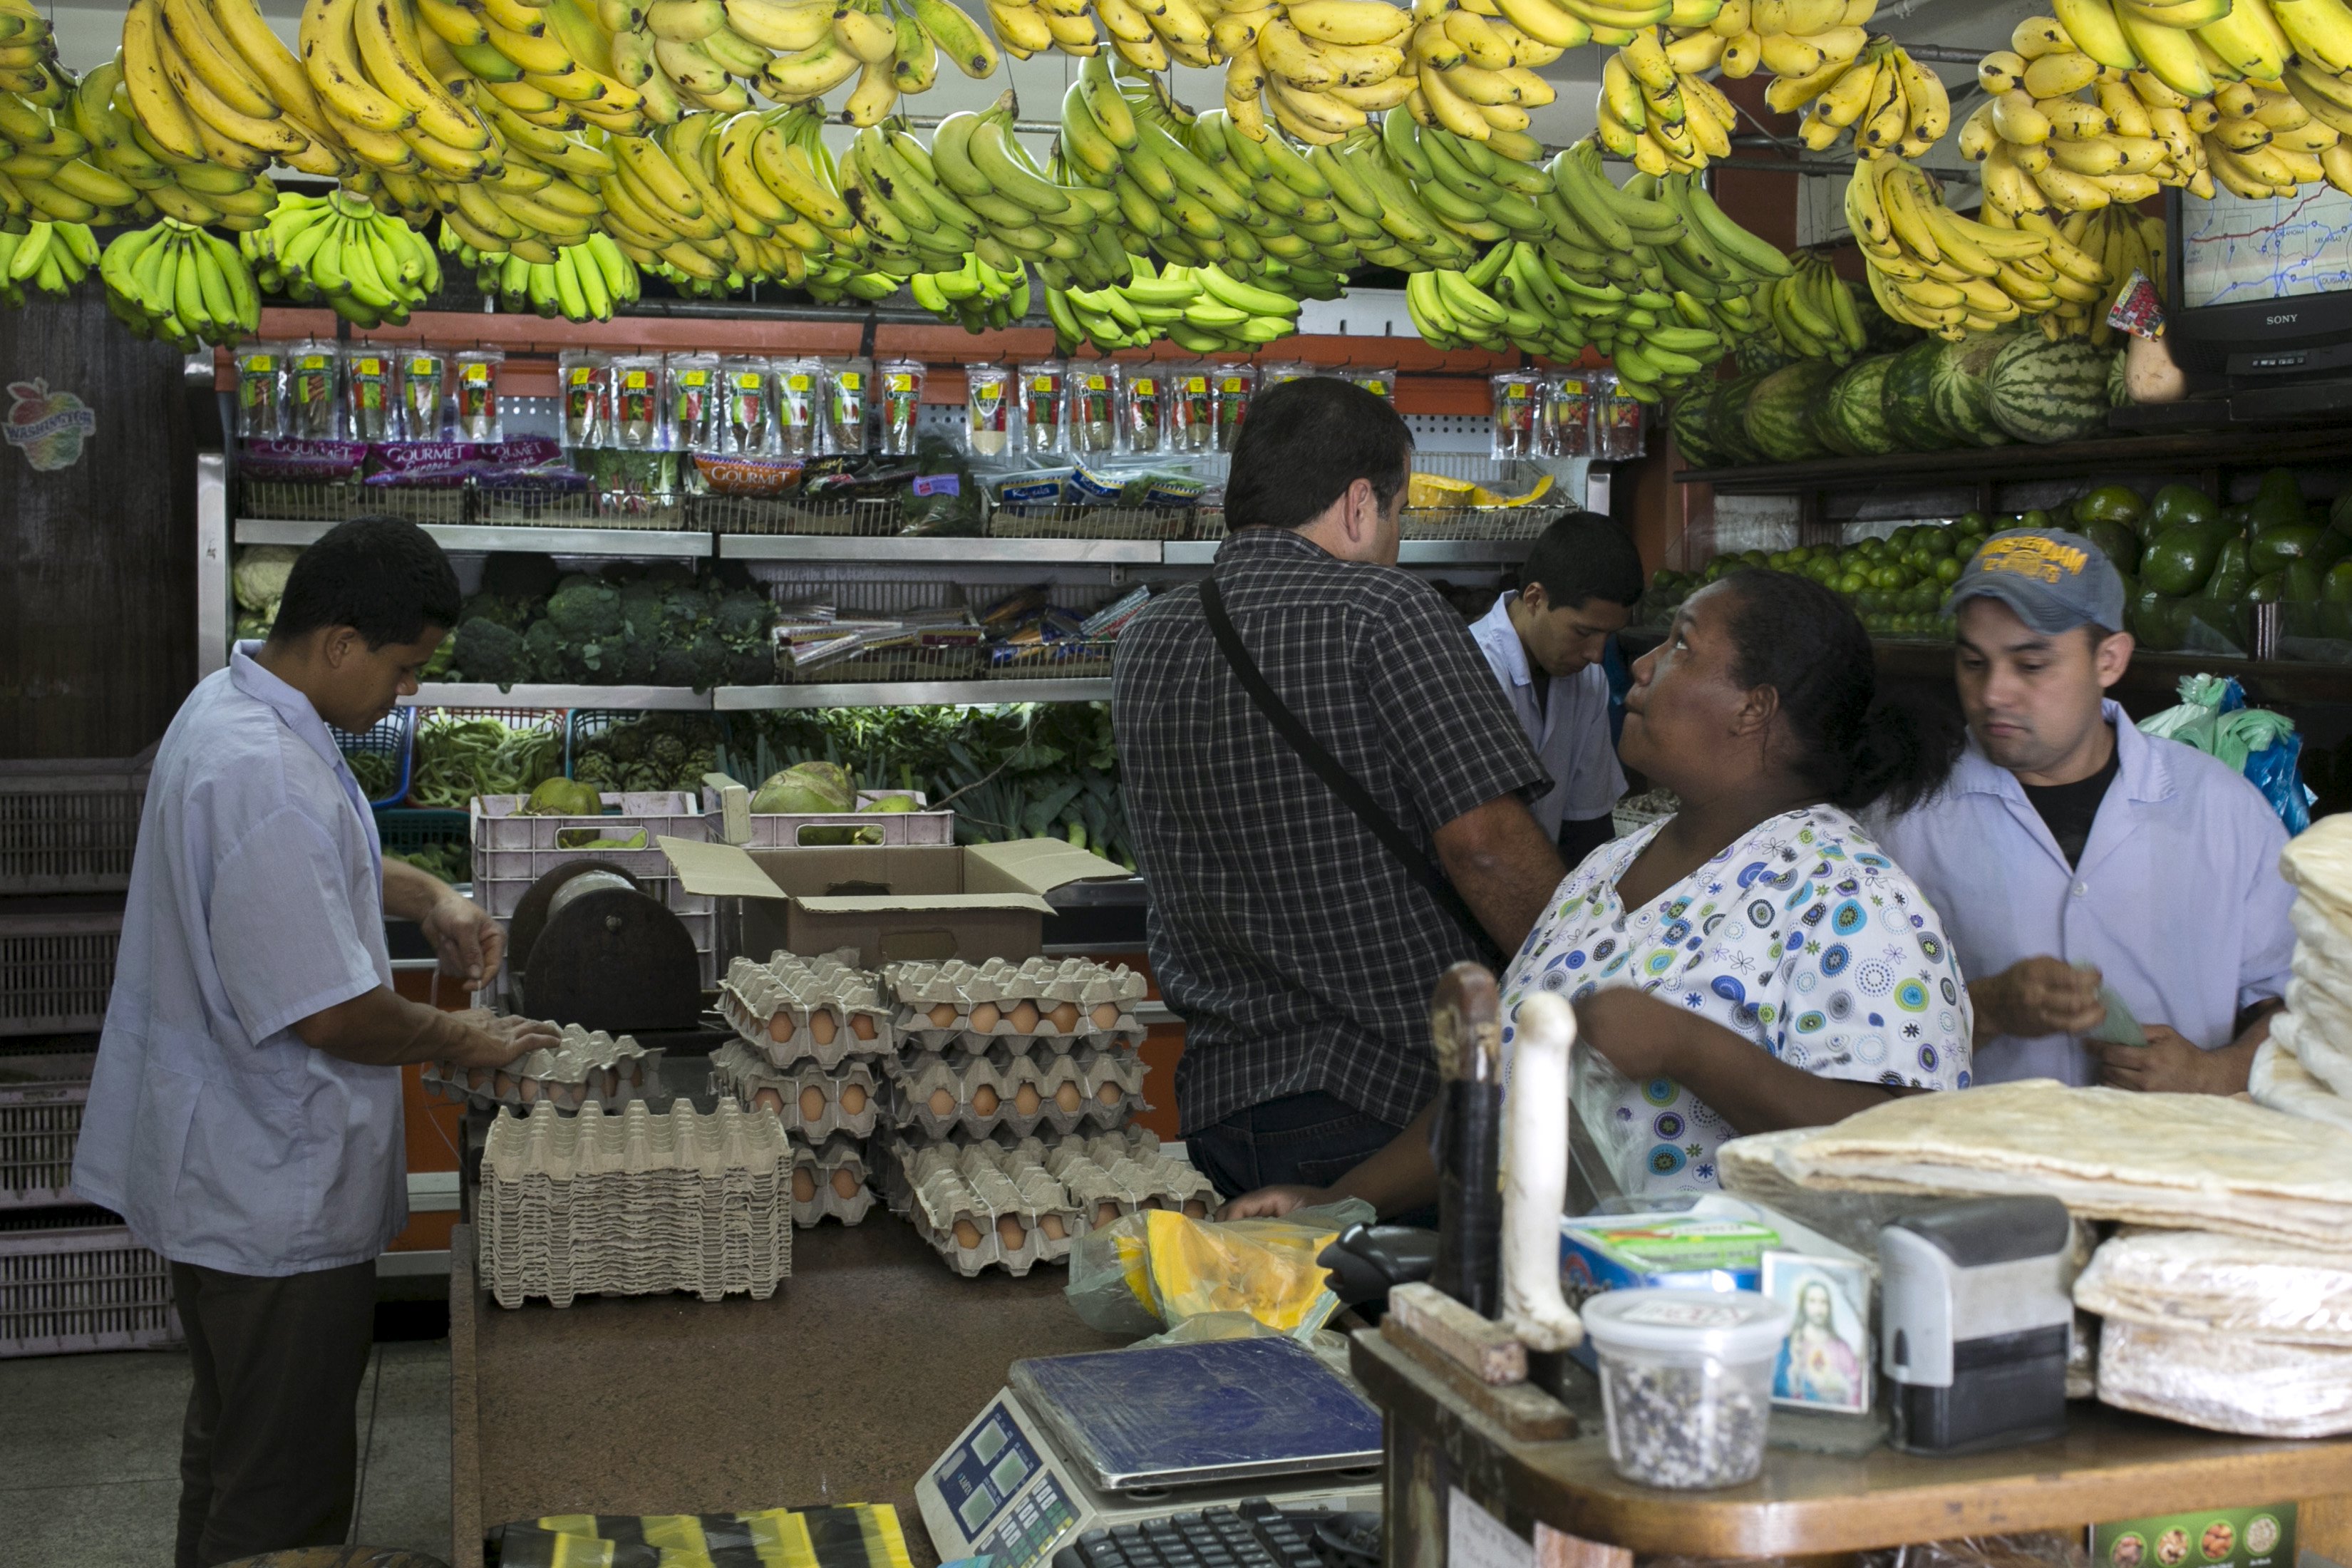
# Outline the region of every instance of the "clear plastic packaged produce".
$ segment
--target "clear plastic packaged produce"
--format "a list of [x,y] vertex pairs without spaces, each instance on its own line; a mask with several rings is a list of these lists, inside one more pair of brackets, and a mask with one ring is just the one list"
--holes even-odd
[[568,447],[593,447],[611,444],[614,412],[614,360],[607,354],[599,351],[568,350],[559,354],[559,384],[562,445]]
[[423,346],[405,346],[398,351],[396,361],[398,416],[403,438],[411,441],[436,441],[443,437],[447,428],[448,413],[446,385],[448,363],[446,353]]
[[1619,378],[1612,373],[1596,373],[1594,457],[1613,461],[1641,458],[1644,452],[1644,405],[1623,391]]
[[1177,367],[1171,373],[1173,393],[1169,417],[1170,448],[1182,453],[1213,451],[1215,437],[1215,410],[1213,377],[1209,366],[1194,364]]
[[868,361],[854,360],[829,363],[825,381],[824,433],[824,451],[836,454],[861,454],[868,448],[868,409],[871,389],[871,368]]
[[1646,1485],[1684,1490],[1742,1485],[1761,1472],[1775,1361],[1790,1323],[1790,1307],[1757,1292],[1641,1288],[1603,1292],[1583,1304],[1583,1323],[1596,1351],[1612,1463],[1623,1478]]
[[1217,364],[1213,370],[1215,450],[1229,453],[1234,450],[1259,384],[1255,366],[1244,363]]
[[1490,376],[1492,429],[1489,456],[1500,459],[1528,458],[1541,454],[1541,433],[1538,428],[1543,378],[1536,372],[1500,373]]
[[1003,458],[1008,452],[1013,374],[1007,367],[998,364],[966,364],[967,384],[965,447],[972,456],[994,458]]
[[1542,413],[1543,431],[1541,455],[1556,458],[1593,456],[1593,373],[1579,370],[1555,372],[1546,378]]
[[341,433],[338,395],[339,355],[332,341],[310,340],[293,345],[288,357],[286,435],[299,439],[336,439]]
[[778,361],[773,370],[777,402],[778,454],[788,457],[806,457],[817,452],[824,380],[823,362],[810,358]]
[[399,434],[394,395],[394,366],[393,357],[384,348],[369,342],[354,342],[345,346],[342,356],[343,426],[350,438],[376,443],[398,438]]
[[496,441],[503,435],[497,393],[497,378],[505,355],[499,350],[467,350],[455,353],[455,411],[454,434],[459,440]]
[[776,447],[776,428],[769,361],[756,358],[732,358],[723,361],[719,371],[722,389],[720,416],[726,453],[735,456],[761,457],[773,455]]
[[1022,422],[1022,451],[1028,456],[1055,456],[1069,450],[1065,427],[1068,367],[1061,361],[1024,363],[1021,368],[1019,395]]
[[1118,434],[1118,398],[1119,367],[1105,360],[1072,363],[1067,372],[1069,415],[1068,426],[1069,450],[1079,457],[1103,457],[1116,452]]
[[234,360],[236,383],[235,413],[236,435],[242,440],[276,440],[288,434],[288,387],[290,356],[296,345],[259,342],[239,348]]
[[671,448],[694,452],[718,452],[724,448],[720,414],[719,356],[700,354],[669,355],[665,363],[665,398]]
[[886,456],[911,456],[917,451],[919,411],[926,374],[924,363],[914,360],[885,361],[877,370],[879,384],[879,451]]
[[1347,378],[1366,390],[1393,405],[1395,401],[1395,372],[1393,368],[1350,368],[1344,373]]
[[1262,362],[1258,366],[1258,391],[1262,394],[1287,382],[1309,377],[1321,374],[1317,368],[1303,362],[1292,361]]
[[1149,455],[1164,449],[1168,380],[1164,367],[1151,362],[1123,368],[1118,386],[1118,421],[1123,449],[1130,454]]
[[611,363],[611,421],[602,446],[623,451],[659,451],[667,448],[662,358],[657,354],[614,356]]

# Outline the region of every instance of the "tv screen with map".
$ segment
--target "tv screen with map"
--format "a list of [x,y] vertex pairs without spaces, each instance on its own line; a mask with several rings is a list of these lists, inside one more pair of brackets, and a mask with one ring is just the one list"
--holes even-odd
[[2247,359],[2352,341],[2352,196],[2322,184],[2301,187],[2292,196],[2250,199],[2221,192],[2206,200],[2175,191],[2168,206],[2173,272],[2169,292],[2177,356],[2192,368],[2221,369],[2221,360],[2232,359],[2231,370],[2270,370]]

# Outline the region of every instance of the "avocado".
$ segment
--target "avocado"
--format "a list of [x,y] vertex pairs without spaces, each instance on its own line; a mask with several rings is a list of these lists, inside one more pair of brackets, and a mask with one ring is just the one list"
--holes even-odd
[[2129,613],[2130,630],[2140,646],[2158,652],[2177,650],[2185,636],[2186,608],[2181,599],[2150,591],[2143,591],[2132,604]]
[[2168,531],[2187,523],[2212,521],[2218,517],[2220,509],[2212,500],[2191,487],[2173,483],[2161,489],[2150,501],[2142,531],[2144,534]]
[[2290,523],[2300,525],[2305,521],[2305,504],[2293,472],[2284,468],[2273,468],[2264,472],[2259,483],[2256,496],[2249,505],[2249,522],[2257,530]]
[[2281,595],[2283,600],[2294,603],[2317,602],[2322,596],[2324,584],[2321,574],[2308,560],[2295,560],[2289,563],[2284,572],[2284,581]]
[[2081,531],[2101,550],[2121,573],[2128,574],[2136,570],[2142,548],[2140,538],[2126,523],[2109,519],[2093,519],[2080,524]]
[[2071,510],[2075,525],[2085,527],[2094,522],[2117,523],[2137,531],[2147,512],[2147,504],[2134,489],[2121,485],[2105,485],[2098,488],[2075,500]]
[[2214,574],[2217,561],[2232,531],[2210,520],[2169,529],[2153,540],[2137,563],[2140,575],[2149,589],[2175,598],[2198,593]]
[[2210,575],[2201,592],[2202,596],[2221,600],[2236,600],[2255,574],[2250,564],[2248,542],[2242,538],[2232,535],[2224,539]]
[[2242,597],[2245,604],[2278,603],[2284,597],[2284,573],[2273,573],[2257,577],[2246,587]]
[[2342,562],[2328,569],[2323,580],[2322,597],[2327,604],[2352,605],[2352,561]]
[[2250,569],[2256,576],[2284,570],[2290,562],[2305,560],[2314,553],[2324,532],[2304,521],[2298,505],[2291,521],[2266,524],[2257,521],[2249,537],[2248,559]]

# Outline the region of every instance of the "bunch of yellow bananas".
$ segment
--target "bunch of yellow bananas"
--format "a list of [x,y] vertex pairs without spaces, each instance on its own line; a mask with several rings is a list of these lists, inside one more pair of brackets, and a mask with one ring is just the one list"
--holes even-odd
[[1227,112],[1245,135],[1264,137],[1269,113],[1274,124],[1304,142],[1328,144],[1367,122],[1370,115],[1398,106],[1414,90],[1415,57],[1406,52],[1415,32],[1413,14],[1384,0],[1297,0],[1253,11],[1226,13],[1213,25],[1216,37],[1235,47],[1228,50],[1224,92]]
[[1603,66],[1597,108],[1597,134],[1613,155],[1632,160],[1643,174],[1695,173],[1711,159],[1727,156],[1736,117],[1733,106],[1720,90],[1692,71],[1679,68],[1654,26],[1639,29]]
[[1828,59],[1820,69],[1801,77],[1779,76],[1767,86],[1768,106],[1781,112],[1806,110],[1800,135],[1809,150],[1825,151],[1852,129],[1859,151],[1868,156],[1892,150],[1913,159],[1923,154],[1949,130],[1950,99],[1939,76],[1917,63],[1889,37],[1871,37],[1859,55],[1844,60]]
[[[755,71],[745,73],[764,95],[784,104],[811,103],[855,76],[856,83],[843,105],[845,119],[859,127],[877,125],[892,112],[901,94],[926,91],[935,81],[941,51],[967,76],[982,79],[994,74],[1000,61],[997,48],[982,28],[951,0],[727,0],[718,26],[775,55]],[[707,0],[711,13],[722,11],[718,0]],[[656,10],[678,0],[656,0]]]
[[1680,5],[1667,20],[1671,35],[1667,45],[1678,69],[1697,73],[1719,67],[1725,76],[1741,79],[1760,68],[1779,78],[1803,79],[1859,57],[1867,41],[1866,26],[1874,13],[1876,0],[1724,0],[1709,18],[1686,20]]
[[2201,135],[2219,117],[2210,101],[2186,98],[2150,72],[2108,65],[2078,47],[2065,26],[2053,16],[2032,16],[2017,23],[2010,49],[1992,51],[1979,63],[1978,78],[1988,97],[1961,127],[1958,143],[1964,157],[1984,162],[1988,201],[2013,214],[2047,206],[2062,212],[2095,210],[2110,203],[2136,204],[2170,184],[2210,195],[2209,149]]
[[[651,56],[653,7],[570,0],[370,0],[387,8],[397,41],[417,39],[419,59],[387,59],[380,42],[361,58],[368,80],[416,115],[413,127],[366,124],[372,135],[393,130],[439,174],[462,178],[467,163],[421,143],[417,133],[437,124],[426,139],[463,149],[470,143],[446,118],[446,109],[418,93],[413,66],[448,100],[480,104],[487,99],[543,128],[566,131],[587,123],[614,134],[642,134],[649,124],[676,119],[688,90],[657,68]],[[304,58],[323,99],[330,95],[312,41],[315,34],[322,49],[341,48],[342,28],[332,0],[308,0],[301,34]],[[393,149],[379,142],[376,153],[354,144],[363,160],[383,168]],[[764,55],[747,47],[739,64],[754,68]],[[736,89],[714,93],[719,102],[747,102]],[[362,16],[357,35],[365,45],[373,29]],[[348,119],[353,105],[330,102]],[[714,0],[704,20],[719,10]]]
[[1847,187],[1844,212],[1864,258],[1873,294],[1890,316],[1951,339],[2032,314],[2053,312],[2063,300],[2104,302],[2099,291],[2105,279],[2098,261],[2063,238],[2044,213],[2017,219],[1987,203],[1984,222],[1963,217],[1945,206],[1939,184],[1904,158],[1889,156],[1860,160]]
[[2103,65],[2122,71],[2146,70],[2178,96],[2190,100],[2210,98],[2221,83],[2236,80],[2278,85],[2292,73],[2314,83],[2322,95],[2332,85],[2338,94],[2352,93],[2346,73],[2352,72],[2352,14],[2340,0],[2053,0],[2057,20],[2074,45]]
[[2106,323],[2107,308],[2137,270],[2149,278],[2161,295],[2165,279],[2166,230],[2163,219],[2141,216],[2121,205],[2111,205],[2092,214],[2071,215],[2061,225],[2062,236],[2099,262],[2107,282],[2100,300],[2087,303],[2068,300],[2053,313],[2070,321],[2080,317],[2094,345],[2105,348],[2114,340],[2116,331]]
[[[1414,89],[1403,100],[1412,115],[1423,125],[1438,125],[1467,140],[1486,142],[1498,131],[1513,137],[1528,132],[1530,110],[1554,102],[1555,90],[1536,70],[1558,59],[1567,46],[1556,41],[1584,22],[1535,14],[1536,0],[1524,6],[1513,0],[1517,16],[1502,13],[1500,0],[1479,0],[1480,9],[1451,0],[1416,0],[1409,69],[1414,74]],[[1523,19],[1548,28],[1544,34],[1520,25]]]
[[2342,145],[2338,127],[2320,119],[2284,85],[2239,80],[2219,85],[2210,102],[2214,123],[2202,136],[2204,160],[2216,183],[2242,196],[2290,195],[2297,185],[2325,180],[2344,189],[2352,189],[2352,148]]
[[485,116],[505,142],[503,170],[474,183],[429,177],[423,182],[447,230],[478,252],[514,254],[531,265],[552,265],[558,249],[577,243],[608,219],[601,182],[614,175],[615,162],[601,133],[555,131],[533,124],[493,101],[483,106]]
[[186,353],[207,343],[231,343],[258,330],[260,305],[256,279],[236,247],[196,226],[168,216],[151,228],[128,230],[110,242],[98,260],[110,310],[140,338],[156,338]]
[[815,113],[806,104],[731,114],[694,110],[646,138],[610,137],[606,143],[616,167],[600,185],[607,206],[603,226],[641,268],[695,282],[702,292],[723,291],[762,278],[800,284],[811,274],[813,257],[839,255],[846,262],[863,254],[865,234],[845,198]]
[[[0,218],[16,230],[30,220],[79,224],[121,222],[152,214],[140,189],[110,166],[100,138],[87,129],[78,103],[81,90],[55,61],[44,20],[37,28],[13,11],[0,10],[0,30],[16,25],[24,45],[0,45],[16,51],[8,58],[33,61],[28,66],[0,68],[0,74],[22,85],[0,89]],[[144,154],[134,151],[122,161],[134,163],[158,185],[173,185],[171,174]],[[132,129],[125,120],[100,133],[130,139]],[[101,79],[98,89],[102,95],[109,82]]]

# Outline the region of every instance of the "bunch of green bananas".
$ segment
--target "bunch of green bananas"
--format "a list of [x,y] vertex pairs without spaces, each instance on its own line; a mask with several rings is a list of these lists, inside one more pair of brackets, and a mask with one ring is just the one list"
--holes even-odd
[[409,311],[440,289],[441,268],[432,246],[405,222],[379,214],[368,202],[340,189],[320,198],[289,194],[280,199],[267,226],[240,236],[240,246],[265,293],[286,295],[304,303],[322,297],[339,314],[361,327],[405,322]]
[[1086,342],[1106,354],[1125,348],[1141,348],[1164,336],[1193,353],[1247,353],[1296,331],[1299,300],[1266,285],[1283,280],[1287,271],[1280,262],[1269,262],[1256,283],[1237,279],[1213,264],[1195,268],[1173,264],[1156,269],[1148,258],[1138,258],[1131,280],[1096,290],[1046,289],[1046,309],[1056,328],[1058,351],[1066,353]]
[[477,251],[445,226],[441,245],[475,270],[478,288],[505,310],[578,321],[612,320],[618,306],[635,302],[641,293],[639,270],[606,235],[593,234],[579,243],[557,249],[552,262],[533,261],[519,254]]
[[[919,203],[948,234],[950,246],[929,246],[928,267],[910,268],[936,270],[959,259],[950,236],[958,230],[972,234],[968,249],[1001,273],[1013,273],[1030,262],[1050,284],[1099,287],[1129,277],[1128,258],[1113,224],[1118,205],[1108,192],[1039,168],[1013,132],[1018,105],[1009,89],[983,113],[958,112],[943,119],[933,134],[928,171],[909,158],[900,160],[917,178],[891,202],[863,201],[859,215],[885,247],[899,247],[911,256],[916,236],[907,208]],[[914,143],[911,137],[890,142],[891,150],[904,154]]]
[[1760,297],[1782,345],[1791,353],[1803,358],[1827,358],[1843,363],[1866,347],[1865,330],[1854,300],[1845,282],[1836,275],[1828,258],[1814,250],[1798,252],[1791,272],[1772,281]]
[[100,251],[90,229],[86,225],[35,220],[22,235],[0,231],[0,299],[13,306],[23,306],[27,284],[52,296],[64,297],[100,259]]
[[1009,273],[999,271],[973,255],[967,255],[960,269],[935,273],[919,273],[908,279],[908,290],[918,304],[944,321],[958,321],[972,333],[1003,329],[1027,315],[1031,305],[1031,284],[1025,266]]
[[[1482,244],[1507,238],[1538,243],[1549,234],[1551,225],[1537,203],[1554,187],[1551,173],[1535,163],[1508,156],[1495,147],[1493,132],[1486,142],[1462,137],[1443,127],[1418,124],[1409,113],[1390,112],[1381,124],[1383,145],[1394,165],[1403,170],[1416,195],[1445,228],[1465,240]],[[1506,143],[1509,152],[1521,152],[1523,138]],[[1530,159],[1540,154],[1540,144],[1533,144]]]
[[125,231],[110,243],[98,261],[110,310],[142,338],[151,336],[189,353],[205,343],[227,344],[256,332],[260,323],[259,294],[254,277],[235,246],[202,229],[168,216],[152,227]]
[[837,258],[810,271],[805,286],[813,300],[821,304],[838,305],[851,300],[872,303],[889,299],[898,292],[901,285],[898,278],[887,272],[861,270],[856,264]]

